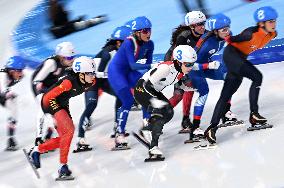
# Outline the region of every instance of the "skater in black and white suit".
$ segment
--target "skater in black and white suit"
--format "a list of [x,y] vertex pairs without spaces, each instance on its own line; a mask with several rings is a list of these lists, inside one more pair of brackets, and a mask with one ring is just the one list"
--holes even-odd
[[[162,133],[162,130],[165,123],[169,122],[172,118],[174,114],[173,108],[170,104],[169,100],[165,97],[161,91],[167,86],[172,85],[176,83],[186,74],[191,70],[194,63],[197,59],[196,51],[191,47],[187,45],[179,45],[174,49],[173,54],[173,61],[169,61],[161,63],[155,68],[150,69],[149,71],[145,73],[141,79],[137,83],[134,92],[134,99],[152,114],[148,122],[148,126],[144,127],[142,130],[145,139],[150,142],[149,155],[149,161],[154,160],[164,160],[163,154],[158,146],[158,141],[159,137]],[[181,83],[185,88],[186,86]]]

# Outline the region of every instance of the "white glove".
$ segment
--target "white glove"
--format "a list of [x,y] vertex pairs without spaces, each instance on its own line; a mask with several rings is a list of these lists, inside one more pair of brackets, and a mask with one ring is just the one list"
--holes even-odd
[[96,78],[108,78],[108,73],[106,72],[96,72]]
[[213,61],[208,64],[208,69],[218,69],[220,66],[220,62],[218,61]]
[[136,61],[136,63],[141,64],[146,64],[147,60],[148,59],[140,59]]
[[156,108],[160,109],[167,105],[168,103],[162,100],[160,100],[155,97],[154,97],[150,99],[151,106],[154,108]]
[[183,83],[179,86],[181,90],[182,89],[184,91],[193,91],[197,90],[191,87],[187,86],[182,82]]

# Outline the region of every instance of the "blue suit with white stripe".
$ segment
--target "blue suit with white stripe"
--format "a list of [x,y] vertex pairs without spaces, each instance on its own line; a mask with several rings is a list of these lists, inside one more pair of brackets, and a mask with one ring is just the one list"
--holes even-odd
[[[131,88],[133,88],[137,82],[143,75],[139,70],[147,69],[151,68],[154,45],[152,41],[145,42],[137,40],[134,36],[130,36],[124,41],[112,60],[109,65],[108,70],[108,76],[109,82],[112,88],[117,96],[121,101],[122,105],[118,111],[118,120],[117,118],[118,125],[118,133],[125,133],[125,128],[128,116],[129,111],[134,101],[133,96],[131,92]],[[143,110],[143,118],[148,118],[149,116],[146,112],[146,110]]]

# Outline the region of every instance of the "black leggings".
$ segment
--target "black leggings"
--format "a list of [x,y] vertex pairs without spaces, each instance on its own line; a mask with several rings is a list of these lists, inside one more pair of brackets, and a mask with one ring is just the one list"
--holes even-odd
[[227,102],[238,89],[242,82],[244,76],[245,77],[249,79],[253,81],[252,82],[249,92],[250,111],[253,112],[258,112],[258,102],[260,87],[262,83],[262,79],[263,77],[260,71],[253,65],[248,61],[246,60],[240,67],[240,69],[239,74],[228,72],[227,76],[226,76],[221,95],[215,107],[213,115],[211,122],[212,126],[217,126],[219,123],[221,117],[226,113],[224,109],[226,109],[225,107]]

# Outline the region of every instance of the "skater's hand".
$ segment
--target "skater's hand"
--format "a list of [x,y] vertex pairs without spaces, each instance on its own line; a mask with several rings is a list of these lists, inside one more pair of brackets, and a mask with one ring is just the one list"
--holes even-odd
[[219,68],[220,66],[220,62],[218,61],[211,61],[213,62],[208,63],[208,69],[215,69],[215,70]]
[[160,109],[167,105],[168,105],[168,103],[162,100],[157,99],[159,98],[154,97],[150,99],[151,106],[154,108],[156,108]]
[[195,91],[195,88],[192,87],[192,84],[188,85],[187,83],[187,85],[183,82],[181,82],[180,89],[182,89],[184,91]]
[[9,91],[5,93],[5,98],[6,100],[11,99],[13,99],[17,97],[17,95],[11,91]]
[[37,137],[35,140],[35,146],[38,146],[40,144],[44,143],[44,142],[41,137]]

